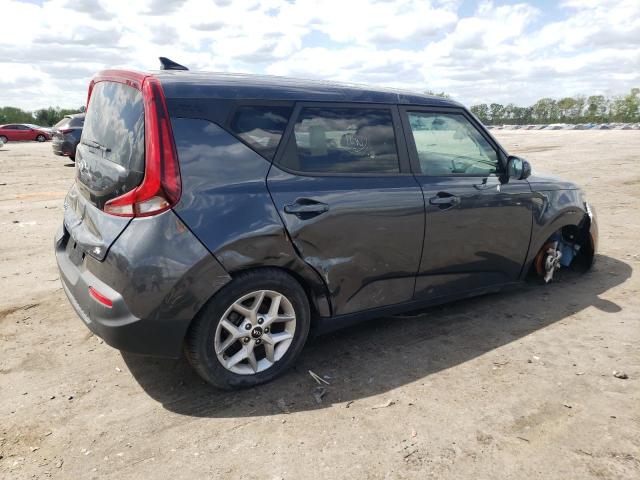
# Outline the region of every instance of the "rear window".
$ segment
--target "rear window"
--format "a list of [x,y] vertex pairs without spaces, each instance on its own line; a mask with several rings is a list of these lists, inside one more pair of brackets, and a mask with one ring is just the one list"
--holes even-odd
[[65,117],[53,126],[55,127],[54,128],[62,129],[68,126],[70,122],[70,118],[69,117]]
[[84,123],[84,117],[74,117],[70,119],[69,120],[69,126],[72,127],[82,127]]
[[267,159],[272,160],[278,146],[291,114],[292,108],[287,106],[241,106],[236,111],[230,124],[230,130],[255,150]]
[[82,136],[82,143],[89,146],[93,145],[101,147],[104,151],[103,158],[120,165],[132,171],[142,172],[144,168],[144,111],[142,95],[140,91],[124,84],[111,82],[99,82],[94,86],[85,118]]

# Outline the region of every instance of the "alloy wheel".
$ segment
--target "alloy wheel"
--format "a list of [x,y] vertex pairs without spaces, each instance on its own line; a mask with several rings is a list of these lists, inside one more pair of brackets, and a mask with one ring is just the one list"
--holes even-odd
[[233,373],[244,375],[252,375],[267,370],[285,355],[292,343],[296,327],[296,315],[291,301],[281,293],[270,290],[259,290],[245,295],[235,301],[224,313],[216,329],[214,343],[214,349],[220,364]]

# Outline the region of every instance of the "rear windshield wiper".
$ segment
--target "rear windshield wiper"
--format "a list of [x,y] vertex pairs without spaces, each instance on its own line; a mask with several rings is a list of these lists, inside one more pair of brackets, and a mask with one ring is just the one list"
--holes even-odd
[[111,149],[93,140],[86,139],[82,139],[81,142],[83,144],[92,147],[97,148],[104,152],[109,152],[112,150]]

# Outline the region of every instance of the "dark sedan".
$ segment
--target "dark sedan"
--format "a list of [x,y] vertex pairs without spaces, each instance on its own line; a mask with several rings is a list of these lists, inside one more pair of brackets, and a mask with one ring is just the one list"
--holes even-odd
[[54,154],[61,156],[66,156],[75,161],[76,148],[80,140],[84,123],[85,113],[80,113],[73,115],[67,115],[53,127],[53,139],[52,146]]

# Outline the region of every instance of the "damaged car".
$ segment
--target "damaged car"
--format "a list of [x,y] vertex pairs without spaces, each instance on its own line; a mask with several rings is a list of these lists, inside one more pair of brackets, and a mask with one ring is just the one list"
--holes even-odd
[[208,383],[224,389],[253,386],[276,378],[295,362],[310,334],[320,333],[374,318],[498,291],[522,284],[530,275],[549,283],[559,268],[590,269],[597,247],[597,218],[583,191],[570,181],[532,173],[528,161],[510,154],[464,106],[451,100],[403,91],[336,83],[252,75],[192,72],[164,58],[158,72],[109,70],[98,73],[90,83],[84,128],[76,152],[76,179],[65,200],[64,219],[54,244],[63,287],[74,309],[88,328],[115,348],[131,352],[176,358],[183,354]]

